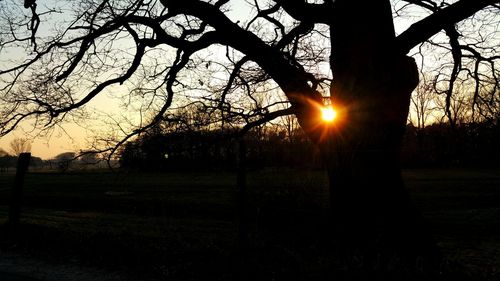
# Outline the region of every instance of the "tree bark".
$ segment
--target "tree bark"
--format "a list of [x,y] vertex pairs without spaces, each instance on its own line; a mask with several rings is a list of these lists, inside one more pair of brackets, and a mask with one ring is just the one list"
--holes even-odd
[[334,123],[323,125],[323,137],[319,141],[328,171],[330,182],[331,208],[336,232],[347,246],[352,250],[364,252],[365,258],[381,255],[397,255],[411,258],[424,257],[434,257],[438,255],[437,249],[431,239],[421,217],[412,204],[403,182],[399,160],[402,140],[406,125],[411,94],[418,83],[418,71],[414,60],[399,52],[396,47],[394,29],[389,1],[381,0],[363,1],[337,0],[332,11],[331,35],[332,45],[331,67],[334,77],[331,93],[332,104],[338,110],[338,117]]

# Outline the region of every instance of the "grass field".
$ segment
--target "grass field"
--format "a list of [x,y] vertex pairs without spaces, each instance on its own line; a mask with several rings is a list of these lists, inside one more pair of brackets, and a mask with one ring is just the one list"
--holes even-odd
[[[230,172],[196,172],[146,174],[134,173],[87,172],[62,174],[46,173],[28,173],[25,183],[25,202],[22,223],[14,236],[2,232],[0,247],[40,256],[57,261],[71,260],[103,267],[123,269],[144,279],[175,280],[231,280],[238,230],[236,211],[236,175]],[[273,168],[249,172],[248,178],[251,254],[247,258],[246,267],[254,272],[256,280],[322,280],[329,276],[337,276],[338,265],[325,243],[329,239],[327,230],[328,197],[326,175],[320,171],[303,171]],[[435,169],[431,170],[404,170],[404,179],[415,203],[430,223],[432,232],[445,256],[457,273],[446,280],[500,280],[500,170]],[[5,221],[13,175],[0,173],[0,222]]]

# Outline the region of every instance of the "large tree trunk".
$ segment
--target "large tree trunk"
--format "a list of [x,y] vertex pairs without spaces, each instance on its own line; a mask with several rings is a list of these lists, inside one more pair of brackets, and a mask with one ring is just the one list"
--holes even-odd
[[334,78],[331,94],[332,103],[337,109],[339,115],[335,123],[324,127],[323,138],[319,140],[328,169],[330,181],[331,206],[336,230],[349,248],[364,254],[366,258],[384,255],[397,255],[412,258],[434,256],[437,252],[418,213],[414,208],[404,186],[399,163],[399,154],[408,114],[411,93],[418,83],[418,72],[414,60],[398,52],[394,46],[395,37],[389,1],[381,0],[361,1],[337,0],[334,5],[331,28],[332,48],[331,64]]

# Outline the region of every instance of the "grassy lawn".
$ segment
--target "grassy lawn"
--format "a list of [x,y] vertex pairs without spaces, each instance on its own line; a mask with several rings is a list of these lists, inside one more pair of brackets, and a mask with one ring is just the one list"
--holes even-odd
[[[47,173],[28,173],[25,183],[25,206],[21,225],[14,236],[5,234],[1,238],[0,247],[24,251],[50,259],[59,260],[75,259],[83,263],[130,270],[132,274],[165,280],[231,280],[231,268],[234,264],[238,228],[236,213],[236,174],[229,172],[160,173],[156,174],[93,172],[59,174]],[[258,273],[257,280],[319,280],[335,271],[336,260],[324,246],[328,236],[325,231],[328,205],[327,178],[322,171],[301,171],[286,169],[265,169],[248,172],[248,185],[250,206],[248,215],[251,221],[250,238],[253,249],[247,265]],[[447,260],[460,270],[460,276],[457,280],[500,280],[500,170],[475,170],[441,169],[437,170],[404,170],[404,179],[415,203],[429,221],[434,235]],[[9,191],[13,175],[0,174],[0,222],[6,220]]]
[[413,170],[405,171],[404,176],[415,203],[431,223],[433,232],[447,259],[465,267],[465,272],[473,272],[473,277],[482,280],[500,280],[500,170],[474,170],[456,169],[454,170]]

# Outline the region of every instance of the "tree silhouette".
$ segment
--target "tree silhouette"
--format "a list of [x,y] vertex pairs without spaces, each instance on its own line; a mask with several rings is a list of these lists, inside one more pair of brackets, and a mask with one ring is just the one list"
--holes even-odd
[[31,148],[31,142],[29,139],[23,138],[14,138],[10,143],[10,149],[13,155],[18,156],[22,153],[25,152],[30,152]]
[[[64,13],[64,6],[43,10],[32,3],[27,11],[10,1],[2,3],[1,51],[19,52],[29,50],[20,60],[7,62],[2,69],[0,134],[5,134],[13,130],[21,121],[30,119],[40,126],[49,127],[78,114],[84,106],[111,87],[124,84],[134,89],[121,99],[138,101],[141,112],[152,114],[151,123],[140,122],[128,128],[118,121],[123,138],[107,151],[113,152],[130,138],[150,128],[163,119],[176,100],[202,100],[208,111],[223,117],[240,118],[243,131],[292,112],[310,139],[320,147],[330,178],[331,205],[337,232],[354,247],[369,252],[373,245],[421,256],[432,252],[433,248],[405,191],[398,162],[400,147],[407,119],[411,94],[419,82],[417,64],[407,53],[434,38],[443,44],[435,35],[445,36],[453,62],[441,73],[439,86],[445,96],[448,115],[455,84],[464,75],[474,80],[474,105],[486,115],[484,108],[498,107],[498,70],[494,67],[498,57],[496,49],[483,45],[489,41],[495,46],[496,39],[474,31],[470,34],[458,28],[462,21],[481,11],[484,25],[483,31],[495,29],[499,6],[497,0],[466,0],[454,1],[406,0],[397,12],[423,8],[427,14],[396,37],[390,0],[347,0],[325,1],[281,0],[248,2],[251,8],[245,21],[236,20],[230,0],[208,1],[193,0],[173,1],[88,1],[73,6],[72,13]],[[320,119],[325,95],[339,112],[335,123],[325,123]],[[57,18],[55,13],[63,13],[52,33],[46,33]],[[289,107],[282,108],[283,100]]]
[[76,159],[76,153],[74,152],[65,152],[57,155],[56,155],[52,161],[54,161],[57,166],[57,169],[61,172],[66,172],[69,168],[72,161]]
[[5,157],[9,155],[6,151],[1,148],[0,149],[0,157]]

